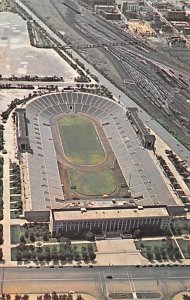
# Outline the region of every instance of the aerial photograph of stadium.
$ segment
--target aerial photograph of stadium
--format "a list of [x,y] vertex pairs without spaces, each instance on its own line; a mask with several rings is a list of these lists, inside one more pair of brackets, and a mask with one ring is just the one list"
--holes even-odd
[[0,0],[0,216],[0,300],[109,300],[120,299],[143,300],[190,300],[190,2],[180,0]]

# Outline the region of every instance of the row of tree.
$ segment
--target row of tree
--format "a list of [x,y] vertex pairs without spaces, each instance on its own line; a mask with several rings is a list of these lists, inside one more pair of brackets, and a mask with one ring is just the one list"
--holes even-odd
[[179,249],[173,245],[172,241],[168,240],[168,241],[162,243],[164,244],[160,247],[155,245],[154,247],[149,246],[145,246],[143,242],[140,244],[142,252],[143,256],[144,254],[151,262],[153,259],[160,260],[172,259],[176,260],[181,259],[181,255]]
[[17,261],[26,261],[31,260],[36,261],[49,261],[53,260],[55,261],[62,260],[60,261],[71,260],[80,260],[82,259],[87,261],[88,260],[93,260],[97,257],[95,253],[92,245],[90,244],[86,247],[87,246],[78,247],[77,245],[63,244],[58,245],[60,246],[56,246],[48,247],[50,246],[39,247],[35,247],[32,245],[30,245],[21,244],[15,248],[15,257]]
[[[1,156],[0,158],[0,220],[4,219],[3,218],[3,179],[2,181],[3,175],[3,170],[4,160]],[[1,237],[0,240],[1,242]]]
[[[46,293],[42,295],[37,296],[37,300],[71,300],[73,299],[73,295],[68,293],[69,294],[58,294],[55,292],[51,292],[53,293]],[[1,300],[28,300],[30,299],[30,295],[26,294],[22,295],[18,294],[14,295],[14,297],[10,294],[2,294],[1,296]],[[82,300],[84,299],[79,293],[76,297],[76,300]]]
[[[37,299],[38,300],[71,300],[73,299],[73,295],[71,293],[65,294],[58,294],[55,292],[50,293],[52,294],[47,293],[43,295],[38,296]],[[84,298],[80,295],[82,294],[77,294],[76,299],[77,300],[84,300]]]

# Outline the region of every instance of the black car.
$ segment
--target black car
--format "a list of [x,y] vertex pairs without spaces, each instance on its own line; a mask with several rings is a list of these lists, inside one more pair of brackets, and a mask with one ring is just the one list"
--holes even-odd
[[107,279],[112,279],[114,277],[111,275],[106,276]]

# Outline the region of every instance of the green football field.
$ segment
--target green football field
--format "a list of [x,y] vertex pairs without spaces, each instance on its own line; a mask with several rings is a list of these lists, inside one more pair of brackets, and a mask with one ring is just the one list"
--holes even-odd
[[117,187],[111,170],[109,169],[102,169],[104,170],[94,171],[89,171],[71,170],[67,173],[69,173],[70,185],[76,187],[76,191],[80,194],[86,195],[89,196],[95,196],[107,194],[109,195],[115,191]]
[[72,162],[84,165],[94,165],[102,162],[105,158],[105,153],[97,134],[96,130],[92,121],[82,116],[66,116],[59,120],[58,121],[58,126],[61,140],[66,158]]

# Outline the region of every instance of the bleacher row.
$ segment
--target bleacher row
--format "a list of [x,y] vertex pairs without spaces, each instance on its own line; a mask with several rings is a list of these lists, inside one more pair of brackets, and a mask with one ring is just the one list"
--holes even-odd
[[[44,210],[44,208],[54,207],[58,206],[54,199],[63,199],[63,194],[58,169],[56,155],[50,124],[50,118],[58,114],[79,113],[85,113],[98,119],[102,125],[119,164],[125,179],[129,182],[133,197],[137,197],[142,196],[143,201],[148,201],[147,204],[154,204],[162,199],[166,199],[163,201],[171,201],[171,196],[166,187],[164,182],[150,158],[147,151],[142,151],[142,146],[139,145],[139,140],[129,121],[126,121],[125,110],[114,101],[106,98],[91,94],[69,91],[67,92],[54,93],[38,97],[27,105],[26,110],[26,116],[28,120],[28,126],[30,145],[33,151],[33,154],[28,153],[28,163],[30,171],[29,181],[31,197],[32,210]],[[151,181],[153,176],[155,188]]]
[[95,95],[68,91],[70,92],[59,93],[55,93],[38,97],[27,105],[26,110],[26,115],[28,122],[28,126],[30,145],[33,151],[33,154],[27,153],[30,172],[29,177],[30,194],[32,206],[31,210],[44,210],[45,208],[49,209],[50,206],[57,207],[58,205],[55,201],[55,199],[62,199],[64,198],[58,169],[56,155],[50,125],[50,118],[58,114],[79,113],[81,112],[99,118],[102,123],[109,122],[111,118],[116,118],[123,113],[123,109],[114,101]]

